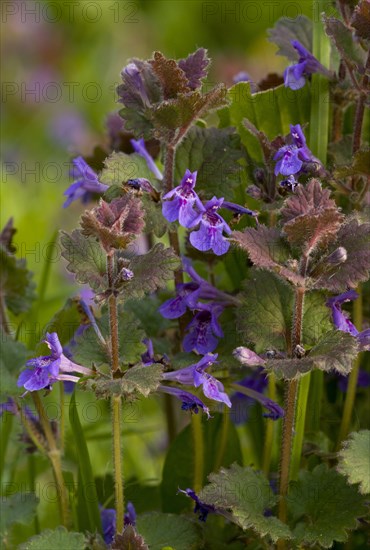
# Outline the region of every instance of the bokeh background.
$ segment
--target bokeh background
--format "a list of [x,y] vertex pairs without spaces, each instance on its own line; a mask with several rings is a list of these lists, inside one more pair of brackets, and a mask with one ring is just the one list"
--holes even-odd
[[[26,344],[35,341],[57,309],[80,290],[68,275],[58,245],[52,250],[50,243],[56,230],[73,228],[84,206],[75,202],[67,209],[63,209],[63,192],[71,182],[68,173],[71,159],[78,154],[89,156],[96,145],[104,145],[107,138],[105,126],[107,115],[118,110],[115,89],[120,80],[120,72],[130,57],[149,58],[154,50],[161,50],[167,57],[182,58],[201,46],[207,48],[213,61],[210,82],[222,81],[231,86],[238,71],[247,71],[253,81],[259,82],[268,72],[282,73],[288,61],[275,55],[276,47],[267,40],[267,30],[282,16],[294,18],[302,14],[311,15],[315,1],[267,1],[119,0],[44,0],[5,0],[1,3],[2,109],[2,142],[1,227],[12,215],[17,229],[15,240],[19,256],[25,257],[40,290],[45,261],[49,262],[50,272],[43,299],[24,324],[19,336]],[[165,446],[164,421],[161,404],[152,399],[125,411],[125,466],[129,492],[135,490],[135,480],[159,483]],[[81,414],[96,474],[102,476],[111,470],[110,428],[106,404],[91,405],[91,398],[83,394],[79,397]],[[11,482],[17,470],[17,483],[30,488],[30,472],[34,467],[36,483],[45,488],[50,476],[47,460],[26,458],[16,443],[17,432],[12,437],[14,444],[6,456],[5,482]],[[57,525],[56,503],[43,494],[39,510],[41,528]],[[67,433],[67,466],[76,451],[75,444]],[[61,411],[50,402],[49,414],[59,421]],[[156,495],[152,492],[149,500],[154,507]],[[28,534],[25,527],[20,540]]]

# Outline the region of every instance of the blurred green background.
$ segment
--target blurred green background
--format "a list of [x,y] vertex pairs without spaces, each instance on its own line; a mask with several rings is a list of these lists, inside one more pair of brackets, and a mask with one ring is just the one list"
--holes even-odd
[[[282,73],[288,61],[275,55],[276,47],[268,42],[266,31],[281,16],[293,18],[301,14],[311,15],[312,1],[154,1],[146,0],[124,1],[115,0],[92,1],[6,1],[2,1],[2,154],[1,227],[11,215],[18,231],[15,237],[19,255],[26,258],[39,286],[45,260],[50,259],[50,240],[57,229],[69,230],[75,226],[84,206],[74,202],[66,211],[62,208],[64,191],[71,182],[68,175],[70,159],[78,154],[90,155],[96,145],[104,145],[106,116],[118,110],[115,89],[120,79],[120,72],[130,57],[148,58],[157,49],[169,57],[182,58],[201,46],[207,48],[213,61],[210,82],[222,81],[231,86],[235,74],[244,69],[256,83],[270,72]],[[140,418],[136,418],[133,430],[136,434],[126,438],[125,465],[127,476],[145,480],[160,480],[165,440],[162,407],[157,400],[138,404]],[[42,307],[32,314],[36,332],[41,335],[44,327],[69,296],[77,294],[80,289],[67,274],[58,245],[50,260],[51,270]],[[111,469],[110,427],[108,406],[100,402],[98,408],[90,411],[90,415],[98,414],[92,421],[87,414],[83,417],[96,475],[102,476]],[[43,485],[50,475],[47,463],[43,458],[35,462],[21,455],[23,449],[14,445],[7,456],[7,479],[12,479],[17,467],[17,480],[29,487],[29,472],[35,467],[37,483]],[[55,502],[51,505],[44,499],[40,509],[43,528],[58,523]],[[92,400],[91,396],[80,392],[81,412]],[[67,460],[73,460],[74,444],[67,435]],[[30,336],[21,331],[19,338],[27,342]],[[56,420],[60,412],[57,408],[54,412]],[[95,418],[101,422],[97,431]]]

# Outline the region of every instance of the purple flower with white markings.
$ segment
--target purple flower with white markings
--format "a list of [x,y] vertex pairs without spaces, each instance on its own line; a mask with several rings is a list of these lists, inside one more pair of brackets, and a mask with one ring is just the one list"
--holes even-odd
[[200,223],[200,226],[198,230],[191,232],[190,237],[191,244],[198,250],[203,251],[213,250],[216,255],[222,255],[226,253],[230,247],[230,243],[224,238],[223,233],[231,234],[231,229],[222,217],[216,211],[223,206],[224,198],[218,199],[214,197],[209,201],[208,201],[202,211],[193,222],[194,227]]
[[57,333],[46,333],[46,338],[44,341],[48,346],[51,351],[51,355],[38,357],[29,360],[26,364],[27,369],[22,372],[19,377],[17,383],[18,387],[24,386],[27,391],[35,391],[49,387],[58,380],[67,380],[77,382],[80,378],[69,373],[77,372],[84,375],[92,375],[93,371],[73,362],[63,354],[63,349],[60,343]]
[[193,490],[189,488],[185,490],[178,489],[178,493],[182,493],[191,498],[195,501],[194,513],[198,513],[198,520],[205,522],[207,518],[209,513],[217,513],[217,510],[215,506],[205,503],[199,499],[199,498]]
[[159,385],[158,391],[174,396],[182,401],[182,410],[190,411],[198,415],[199,409],[202,409],[209,419],[210,415],[208,407],[196,396],[182,389],[170,386]]
[[328,77],[331,76],[330,72],[324,68],[322,64],[297,40],[292,40],[291,43],[299,55],[299,59],[297,63],[286,68],[284,72],[284,83],[285,87],[289,87],[293,90],[297,90],[303,87],[305,84],[307,77],[314,73],[321,73]]
[[299,183],[296,179],[294,175],[290,175],[285,179],[280,181],[279,185],[283,188],[291,192],[293,192],[296,190],[295,189]]
[[158,180],[163,180],[163,175],[156,165],[152,157],[146,149],[145,142],[143,138],[139,139],[140,140],[131,139],[130,142],[134,149],[140,156],[144,158],[146,162],[148,167],[154,175]]
[[353,336],[357,338],[361,350],[370,350],[370,329],[366,329],[360,332],[350,320],[347,313],[342,311],[341,307],[343,303],[357,299],[359,294],[353,289],[345,292],[340,295],[330,298],[325,304],[332,310],[332,319],[335,326],[338,330],[349,333]]
[[65,208],[69,206],[74,201],[80,198],[84,204],[90,201],[94,194],[103,194],[108,189],[107,185],[102,184],[99,180],[97,175],[81,156],[80,156],[72,160],[74,166],[69,174],[77,180],[70,185],[64,193],[64,195],[68,197],[63,206]]
[[192,173],[187,169],[180,185],[170,191],[163,196],[162,211],[164,217],[170,222],[179,221],[180,225],[187,228],[192,227],[199,214],[195,209],[196,206],[201,212],[204,211],[203,205],[194,189],[196,183],[197,173],[196,171]]
[[216,362],[217,354],[207,354],[197,363],[170,373],[164,373],[163,379],[180,383],[186,385],[193,385],[196,387],[202,386],[203,392],[205,396],[212,400],[222,402],[231,408],[231,403],[228,395],[224,392],[224,388],[223,384],[211,375],[205,372],[207,368],[208,368]]
[[275,167],[275,175],[281,174],[285,176],[290,176],[299,172],[302,168],[304,162],[320,162],[312,154],[307,146],[305,137],[301,128],[300,123],[296,125],[290,125],[290,136],[292,143],[284,146],[279,149],[274,156],[274,160],[278,160]]
[[187,327],[188,334],[184,337],[183,344],[184,351],[188,352],[195,351],[203,355],[213,351],[218,346],[218,338],[222,338],[224,335],[218,319],[224,308],[221,304],[198,304],[198,312]]

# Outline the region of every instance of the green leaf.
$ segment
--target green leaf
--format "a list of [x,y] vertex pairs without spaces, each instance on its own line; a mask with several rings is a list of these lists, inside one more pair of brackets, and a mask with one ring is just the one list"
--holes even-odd
[[[133,313],[124,309],[123,307],[119,307],[118,311],[119,333],[120,359],[121,363],[135,363],[140,359],[140,355],[144,352],[146,348],[142,341],[145,335]],[[76,339],[77,345],[73,350],[73,356],[75,361],[85,365],[94,364],[97,366],[102,365],[106,365],[110,363],[110,356],[108,350],[102,346],[101,342],[98,340],[92,327],[89,327],[81,336]],[[104,337],[108,340],[109,334],[109,319],[108,312],[105,312],[100,319],[97,319],[97,323]]]
[[360,46],[357,41],[354,40],[351,29],[339,20],[333,17],[328,17],[324,16],[323,19],[326,32],[342,58],[353,68],[355,68],[361,72],[363,71],[365,63],[365,53]]
[[[177,494],[178,488],[185,489],[193,486],[194,466],[194,444],[191,426],[187,426],[175,439],[168,450],[164,465],[161,485],[162,503],[162,508],[164,512],[180,513],[189,509],[189,502],[187,498]],[[202,427],[204,442],[204,465],[203,484],[206,483],[207,475],[220,466],[228,467],[234,462],[242,463],[242,457],[239,439],[235,426],[230,422],[228,427],[227,443],[222,457],[219,450],[222,446],[222,429],[225,421],[222,415],[216,413],[211,420],[202,420]]]
[[36,509],[39,499],[32,493],[27,493],[23,492],[13,494],[10,496],[2,496],[0,500],[0,532],[2,537],[4,537],[14,523],[21,523],[26,524],[31,522],[36,513]]
[[77,281],[82,284],[89,284],[93,290],[97,292],[106,288],[107,284],[106,269],[106,258],[103,250],[98,242],[94,238],[88,237],[84,237],[80,231],[76,229],[71,234],[61,231],[61,243],[64,249],[61,254],[68,261],[67,270],[74,274]]
[[192,171],[197,170],[196,192],[203,194],[205,199],[211,199],[214,195],[221,196],[230,201],[234,198],[235,188],[242,182],[241,173],[244,169],[239,162],[245,157],[240,143],[240,139],[233,128],[218,129],[213,127],[209,128],[202,128],[198,126],[193,126],[179,146],[176,153],[175,174],[175,181],[180,182],[187,168]]
[[163,369],[163,365],[159,364],[154,364],[150,366],[144,366],[140,364],[132,367],[127,370],[122,378],[108,379],[92,379],[88,381],[87,387],[93,390],[99,399],[103,398],[107,399],[113,395],[117,396],[121,395],[128,399],[136,398],[140,395],[148,396],[157,389],[162,379]]
[[261,472],[256,471],[249,467],[242,467],[234,463],[228,470],[222,468],[220,472],[209,476],[210,484],[203,489],[199,496],[202,501],[220,508],[232,511],[232,520],[244,530],[251,528],[262,537],[269,536],[274,543],[279,539],[290,539],[291,535],[289,528],[274,516],[265,517],[264,513],[267,509],[271,509],[276,505],[278,497],[274,495],[268,481]]
[[334,171],[334,178],[343,178],[361,174],[368,176],[370,171],[370,149],[362,149],[357,151],[353,157],[351,157],[352,163],[343,166],[337,165]]
[[199,526],[188,518],[174,514],[154,513],[140,515],[137,520],[137,530],[144,538],[150,550],[162,550],[166,547],[170,547],[179,550],[196,550],[201,547],[201,532]]
[[159,238],[163,236],[170,228],[172,224],[169,223],[164,217],[162,213],[162,206],[161,202],[157,202],[153,201],[149,195],[145,194],[142,197],[142,202],[143,208],[145,212],[145,233],[154,233],[155,236]]
[[1,342],[0,365],[1,378],[0,391],[0,400],[3,401],[12,396],[18,396],[21,392],[21,388],[17,387],[17,380],[21,371],[25,365],[28,353],[27,348],[21,342],[15,341],[8,335],[1,332]]
[[34,289],[35,285],[32,279],[33,274],[26,269],[26,259],[18,259],[12,254],[8,252],[4,246],[0,245],[0,285],[2,294],[5,296],[5,302],[8,309],[16,315],[29,310],[35,297]]
[[105,184],[110,186],[114,185],[121,186],[122,183],[126,183],[129,179],[144,178],[151,180],[154,178],[153,173],[150,171],[144,158],[136,153],[130,154],[126,154],[122,152],[113,152],[110,156],[105,159],[104,164],[105,167],[102,171],[100,177],[100,181]]
[[288,499],[288,513],[291,519],[290,524],[294,525],[293,534],[299,543],[312,545],[317,544],[325,548],[330,548],[334,541],[345,542],[348,537],[347,530],[355,529],[357,525],[357,518],[365,515],[364,497],[359,494],[356,489],[348,485],[343,477],[333,469],[329,469],[325,464],[320,464],[312,472],[304,471],[300,472],[299,481],[292,481]]
[[296,358],[290,359],[276,359],[268,362],[267,367],[279,377],[290,379],[294,378],[300,374],[304,374],[315,368],[328,372],[334,371],[339,374],[344,375],[348,375],[352,368],[353,362],[358,353],[358,346],[357,339],[348,333],[340,331],[331,331],[325,335],[323,339],[315,346],[311,350],[308,355],[300,359]]
[[370,430],[361,430],[361,431],[351,433],[349,439],[343,443],[343,447],[339,453],[338,459],[339,459],[338,469],[340,473],[347,477],[349,484],[359,484],[359,491],[363,494],[370,494]]
[[276,54],[287,57],[291,61],[297,61],[299,56],[297,51],[294,48],[291,43],[292,40],[298,40],[308,51],[312,52],[312,22],[308,17],[301,15],[295,18],[283,17],[276,22],[273,28],[267,30],[269,41],[275,43],[279,48]]
[[[97,530],[100,534],[102,531],[98,498],[91,464],[87,446],[83,430],[79,418],[75,395],[75,391],[71,397],[69,409],[69,418],[75,442],[78,442],[76,449],[77,458],[82,485],[82,489],[79,493],[79,500],[77,506],[80,513],[83,513],[85,522],[90,532],[94,532]],[[63,548],[63,546],[58,547]]]
[[158,243],[147,253],[142,255],[133,257],[128,266],[130,270],[134,273],[133,279],[123,286],[121,295],[124,299],[131,298],[141,298],[147,293],[155,292],[157,290],[166,286],[167,282],[173,278],[173,272],[180,266],[180,261],[174,252],[172,248],[164,248],[164,244]]
[[23,544],[19,547],[19,550],[49,550],[53,549],[66,550],[84,550],[86,547],[84,535],[82,533],[72,532],[68,532],[65,528],[61,526],[54,530],[46,529],[39,535],[33,537],[27,542]]
[[230,88],[228,92],[228,96],[231,102],[229,109],[230,125],[235,126],[248,153],[256,161],[263,161],[263,156],[259,140],[244,126],[244,119],[248,119],[260,132],[264,132],[271,141],[278,135],[286,135],[290,130],[290,124],[305,124],[310,116],[310,87],[306,86],[299,90],[294,92],[282,85],[266,91],[251,94],[249,82],[241,82]]
[[[62,345],[68,344],[73,337],[75,332],[82,323],[85,315],[79,311],[78,298],[69,298],[64,305],[53,317],[47,325],[47,330],[49,333],[56,332]],[[36,349],[38,355],[39,346]]]

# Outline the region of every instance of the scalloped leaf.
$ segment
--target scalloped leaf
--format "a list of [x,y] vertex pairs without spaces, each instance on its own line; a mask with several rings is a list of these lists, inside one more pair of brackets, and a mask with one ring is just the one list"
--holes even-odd
[[329,469],[325,464],[320,464],[312,472],[304,471],[300,472],[299,480],[291,482],[288,503],[288,513],[291,519],[290,524],[294,524],[293,534],[299,543],[312,545],[317,544],[325,548],[330,548],[334,541],[345,542],[348,537],[347,530],[355,529],[357,525],[357,518],[364,516],[367,512],[364,503],[364,498],[352,487],[347,484],[344,477],[333,469]]
[[180,260],[174,252],[172,248],[165,248],[163,244],[158,243],[146,254],[133,257],[129,264],[129,268],[134,274],[134,278],[123,287],[122,292],[124,299],[131,298],[142,298],[146,293],[150,293],[166,286],[167,281],[173,278],[173,273],[180,265]]
[[111,186],[115,185],[120,186],[130,179],[143,178],[150,180],[154,178],[154,174],[150,171],[144,158],[136,153],[128,154],[121,152],[114,152],[104,160],[104,167],[100,175],[100,181],[105,184]]
[[356,69],[361,72],[363,71],[365,64],[365,53],[360,46],[354,39],[350,28],[339,20],[333,17],[328,17],[324,16],[323,20],[326,32],[341,56],[351,67]]
[[300,359],[296,358],[290,359],[278,359],[272,360],[267,363],[266,368],[271,370],[279,378],[291,379],[317,368],[326,372],[333,371],[342,375],[348,375],[352,368],[354,359],[358,356],[358,340],[348,333],[340,331],[331,331],[325,335],[323,339],[315,346],[311,350],[308,355]]
[[8,496],[2,496],[0,500],[0,533],[2,538],[5,536],[13,524],[18,523],[26,524],[31,522],[36,513],[36,510],[39,499],[32,493],[19,492]]
[[23,343],[14,340],[8,335],[0,331],[1,342],[0,365],[1,378],[0,391],[0,401],[6,401],[8,397],[20,395],[20,389],[17,385],[17,380],[21,370],[24,366],[28,355],[28,351],[26,347]]
[[273,516],[265,517],[265,511],[272,508],[276,505],[278,497],[274,495],[268,481],[262,473],[256,471],[249,467],[242,467],[235,463],[228,469],[221,468],[220,472],[216,474],[212,473],[209,477],[210,484],[203,488],[199,496],[201,500],[216,507],[232,511],[231,519],[244,530],[252,529],[262,537],[269,536],[274,543],[279,539],[288,539],[292,537],[289,527]]
[[337,208],[327,208],[327,209],[299,216],[290,221],[284,225],[284,232],[288,240],[293,246],[297,246],[302,248],[306,255],[312,252],[319,245],[323,246],[326,245],[335,238],[341,224],[343,222],[344,216],[338,212]]
[[149,61],[153,70],[161,84],[165,100],[169,99],[176,98],[178,94],[189,92],[188,79],[184,71],[180,68],[178,63],[173,59],[168,59],[160,52],[156,51],[153,55],[153,59]]
[[67,261],[67,270],[74,274],[77,282],[84,284],[89,284],[93,290],[97,292],[107,288],[106,265],[106,255],[98,242],[93,238],[89,237],[87,238],[82,235],[81,231],[76,229],[70,235],[66,232],[62,231],[60,240],[63,248],[62,255]]
[[350,484],[359,484],[359,491],[363,494],[370,494],[370,430],[361,430],[361,431],[351,433],[349,437],[344,443],[338,457],[339,462],[338,467],[339,472],[345,476]]
[[145,542],[143,537],[136,532],[135,528],[131,525],[127,525],[124,529],[122,534],[116,534],[113,542],[111,548],[113,550],[149,550],[149,546]]
[[293,19],[285,17],[278,19],[273,28],[267,30],[269,41],[277,45],[279,49],[275,54],[285,56],[290,60],[296,62],[298,58],[298,55],[291,43],[292,40],[298,40],[308,51],[312,51],[312,21],[307,17],[303,15],[300,15]]
[[248,253],[251,260],[256,266],[267,269],[272,271],[296,285],[304,286],[306,280],[296,272],[282,265],[289,259],[289,248],[286,242],[277,228],[271,228],[260,224],[255,228],[248,228],[242,232],[237,231],[232,233],[231,240]]
[[49,550],[53,549],[68,550],[84,550],[86,546],[85,536],[81,533],[67,531],[64,527],[61,526],[54,530],[46,529],[38,535],[33,537],[25,543],[19,546],[19,550]]
[[198,48],[194,53],[190,54],[187,58],[179,60],[178,65],[184,72],[188,80],[188,85],[191,89],[195,89],[201,86],[202,80],[207,76],[208,72],[208,67],[210,63],[210,59],[207,54],[207,50],[203,48]]
[[2,245],[0,245],[0,283],[1,291],[5,298],[5,302],[7,307],[12,313],[16,315],[29,310],[35,298],[35,283],[32,281],[33,273],[26,268],[26,262],[25,258],[19,259],[11,253]]
[[357,151],[352,159],[352,163],[347,165],[341,166],[337,166],[334,171],[334,178],[343,178],[355,175],[361,174],[369,176],[370,172],[370,149],[362,149]]
[[150,393],[155,392],[162,380],[163,368],[163,364],[154,364],[150,366],[145,366],[138,364],[128,369],[122,378],[108,379],[104,378],[96,379],[90,379],[87,383],[87,387],[95,392],[98,399],[107,399],[113,396],[123,396],[129,400],[137,398],[141,395],[148,397]]
[[235,197],[235,188],[241,184],[241,173],[243,169],[240,163],[245,155],[242,149],[239,137],[233,128],[204,128],[197,126],[193,126],[177,149],[175,163],[175,181],[181,181],[186,169],[193,171],[197,170],[197,176],[196,191],[206,199],[211,199],[214,195],[223,197],[231,202]]
[[319,211],[323,211],[327,209],[337,209],[337,206],[334,200],[330,198],[331,190],[322,188],[320,180],[315,179],[311,179],[306,186],[298,185],[294,194],[287,199],[281,211],[282,220],[284,224],[289,222],[300,216],[317,213]]
[[313,283],[315,288],[322,288],[330,290],[334,292],[340,292],[345,290],[349,287],[355,288],[361,282],[368,280],[370,267],[370,223],[365,223],[361,224],[358,219],[352,218],[340,228],[337,235],[337,239],[331,248],[331,253],[339,247],[343,247],[346,251],[346,261],[334,266],[326,266],[325,272],[319,275]]
[[172,548],[178,550],[196,550],[201,547],[202,543],[201,538],[201,531],[198,525],[188,518],[172,514],[153,512],[154,513],[140,515],[137,520],[137,527],[138,531],[144,538],[150,550],[163,550]]

